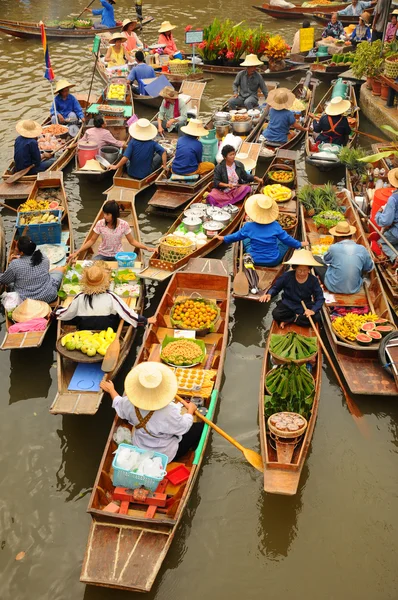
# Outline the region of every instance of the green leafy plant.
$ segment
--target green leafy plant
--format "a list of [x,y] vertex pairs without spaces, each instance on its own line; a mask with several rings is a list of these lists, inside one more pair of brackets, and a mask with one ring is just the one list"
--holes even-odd
[[360,175],[366,172],[366,165],[362,160],[365,156],[365,151],[361,148],[351,148],[347,146],[343,146],[338,155],[341,163],[346,166],[349,171],[354,171]]
[[388,125],[382,125],[381,128],[392,133],[396,138],[390,142],[390,148],[387,140],[386,145],[387,150],[382,150],[376,154],[364,156],[364,157],[359,159],[359,162],[364,163],[374,163],[379,161],[385,158],[393,156],[398,157],[398,131],[392,127]]
[[323,227],[328,230],[333,227],[339,222],[344,220],[344,217],[341,212],[337,211],[330,210],[326,210],[321,212],[313,218],[314,221],[318,228]]
[[353,60],[352,69],[355,76],[360,79],[363,77],[377,77],[382,73],[384,60],[383,56],[381,56],[382,50],[382,43],[380,39],[372,43],[364,42],[358,44]]
[[298,199],[307,211],[313,214],[317,214],[323,211],[330,210],[335,211],[339,210],[338,198],[331,182],[327,182],[324,186],[318,186],[316,187],[309,184],[304,185],[299,191],[297,195]]

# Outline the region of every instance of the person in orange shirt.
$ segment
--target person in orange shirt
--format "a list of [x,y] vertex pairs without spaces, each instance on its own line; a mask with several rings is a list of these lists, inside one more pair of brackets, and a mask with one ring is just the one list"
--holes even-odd
[[173,25],[168,21],[164,21],[161,25],[160,29],[158,30],[159,36],[158,40],[158,44],[165,44],[165,47],[163,48],[163,52],[171,57],[175,54],[179,52],[176,45],[172,32],[172,30],[177,27]]
[[129,56],[137,50],[143,48],[143,44],[135,32],[137,22],[128,18],[123,21],[122,29],[122,33],[124,33],[127,39],[123,44],[124,47]]

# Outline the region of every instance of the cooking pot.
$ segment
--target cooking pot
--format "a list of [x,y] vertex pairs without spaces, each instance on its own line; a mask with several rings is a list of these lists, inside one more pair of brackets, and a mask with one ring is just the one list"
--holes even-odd
[[220,210],[215,212],[214,212],[212,217],[214,221],[221,223],[224,227],[230,222],[231,218],[231,214],[229,212]]
[[216,135],[218,139],[222,139],[223,138],[229,133],[230,127],[230,122],[225,120],[219,120],[221,121],[216,120],[214,124],[214,127],[216,131]]
[[224,227],[222,223],[212,220],[203,224],[203,228],[208,238],[212,238],[218,234]]
[[202,224],[202,221],[200,217],[192,216],[188,216],[183,219],[182,222],[185,227],[188,231],[193,232],[195,233],[199,231]]
[[243,134],[247,134],[251,131],[252,127],[252,119],[248,119],[247,121],[232,121],[231,123],[234,133]]
[[199,203],[197,203],[192,205],[184,211],[184,216],[188,217],[189,216],[197,216],[202,217],[206,215],[207,207],[205,204]]
[[235,205],[231,204],[230,204],[223,207],[224,210],[229,212],[233,218],[239,211],[239,207]]
[[114,164],[117,160],[119,156],[119,148],[116,147],[111,145],[105,145],[100,149],[99,154],[100,156],[106,160],[111,164]]

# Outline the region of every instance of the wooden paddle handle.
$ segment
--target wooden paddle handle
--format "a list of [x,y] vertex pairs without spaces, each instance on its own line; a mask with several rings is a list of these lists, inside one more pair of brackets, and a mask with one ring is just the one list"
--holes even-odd
[[387,245],[398,257],[398,252],[397,250],[387,239],[381,232],[378,228],[364,212],[356,205],[355,207],[356,209],[362,217],[366,219],[368,223]]
[[376,141],[387,144],[390,142],[388,140],[382,139],[376,136],[363,132],[353,129],[355,130],[352,130],[354,133],[365,136]]
[[[203,415],[197,410],[196,410],[194,414],[223,437],[233,445],[241,451],[244,452],[245,448],[241,445],[235,439],[230,436],[224,431]],[[189,407],[189,404],[178,395],[175,395],[176,399],[180,402],[187,408]]]
[[3,206],[8,209],[17,213],[18,213],[18,210],[2,202],[0,202],[0,205]]

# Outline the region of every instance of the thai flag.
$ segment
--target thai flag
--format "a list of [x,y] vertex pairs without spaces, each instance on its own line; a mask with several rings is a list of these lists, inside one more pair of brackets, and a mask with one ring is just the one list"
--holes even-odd
[[54,80],[55,76],[52,68],[50,59],[45,28],[44,24],[40,21],[41,33],[41,37],[43,49],[45,60],[45,65],[46,67],[44,77],[50,81],[50,82]]

